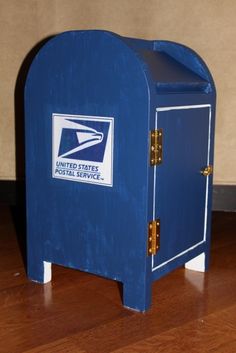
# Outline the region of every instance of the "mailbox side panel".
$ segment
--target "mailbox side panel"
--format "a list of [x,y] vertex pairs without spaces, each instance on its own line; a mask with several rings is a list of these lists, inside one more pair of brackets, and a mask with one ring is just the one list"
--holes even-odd
[[[212,175],[200,178],[202,169],[208,165],[213,165],[215,118],[216,96],[215,86],[211,74],[203,60],[191,49],[177,43],[165,41],[154,41],[154,51],[168,56],[171,61],[176,60],[177,65],[182,64],[182,69],[192,71],[185,85],[185,78],[174,82],[178,75],[173,77],[170,70],[165,71],[165,75],[160,74],[164,79],[158,83],[158,77],[153,60],[147,60],[154,56],[149,53],[143,53],[144,59],[148,61],[150,68],[151,80],[158,91],[155,101],[156,112],[150,115],[150,123],[151,129],[163,128],[163,147],[167,151],[163,151],[163,166],[157,167],[150,173],[153,188],[149,190],[149,198],[152,202],[153,219],[161,216],[165,218],[166,225],[161,226],[160,246],[158,255],[153,256],[152,263],[153,280],[157,279],[174,269],[185,264],[187,268],[203,271],[207,269],[209,265],[211,222],[212,188]],[[189,195],[185,195],[181,198],[181,188],[184,194],[184,179],[192,173],[193,181],[199,191],[192,200]],[[193,227],[193,232],[189,229],[185,229],[185,234],[178,234],[184,214],[186,220],[184,228]],[[190,209],[194,213],[193,205],[196,204],[196,218],[188,219],[188,205],[191,201]],[[197,107],[199,115],[189,113],[189,122],[186,113],[181,114],[181,106],[185,111],[194,112],[192,108]],[[186,170],[180,153],[181,149],[186,160]],[[165,167],[165,158],[172,157],[172,162],[168,160]],[[185,206],[181,210],[181,202],[186,202]],[[189,241],[194,245],[198,244],[198,246],[187,246]],[[177,141],[181,134],[182,135],[179,146]],[[194,226],[194,222],[201,222],[201,224]],[[181,252],[180,246],[187,247]],[[195,191],[186,180],[192,190],[194,195]],[[203,87],[198,83],[204,82]],[[171,147],[171,140],[175,141]],[[179,197],[180,203],[176,202]],[[197,144],[199,139],[199,150]],[[168,137],[165,139],[165,132]],[[173,212],[168,212],[171,208]],[[199,109],[202,105],[203,110]],[[191,163],[191,154],[193,157]],[[195,76],[190,77],[193,73]],[[179,165],[177,159],[179,157]]]
[[[27,192],[28,260],[28,274],[31,279],[41,282],[47,281],[45,269],[50,268],[51,262],[122,281],[125,285],[124,298],[125,305],[138,310],[144,310],[150,305],[150,285],[151,275],[146,254],[147,213],[148,131],[149,98],[147,85],[139,63],[130,50],[121,40],[111,34],[98,31],[71,32],[60,35],[49,42],[36,57],[27,80],[25,101],[26,109],[26,146]],[[105,153],[109,139],[111,139],[109,169],[112,174],[107,183],[99,183],[74,178],[73,172],[82,172],[81,177],[96,172],[96,167],[102,165],[105,158],[100,150],[91,154],[99,146],[98,142],[103,141]],[[84,133],[92,135],[92,145],[83,149],[83,158],[76,141],[77,136],[84,138]],[[59,167],[73,174],[55,177],[55,161],[59,156],[66,164]],[[75,167],[71,164],[73,158]],[[56,153],[53,146],[57,146]]]

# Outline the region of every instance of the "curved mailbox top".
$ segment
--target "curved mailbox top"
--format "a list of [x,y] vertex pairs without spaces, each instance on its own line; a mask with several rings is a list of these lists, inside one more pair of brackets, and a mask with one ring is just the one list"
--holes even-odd
[[[147,80],[149,85],[154,83],[157,92],[167,92],[171,93],[178,92],[192,92],[215,93],[215,86],[210,72],[206,65],[199,55],[191,49],[183,45],[174,42],[154,40],[146,40],[123,37],[109,31],[95,30],[89,30],[85,31],[69,31],[58,35],[51,39],[39,52],[35,60],[37,63],[45,58],[51,49],[58,55],[67,55],[68,46],[76,42],[79,56],[74,58],[75,62],[79,58],[82,51],[88,56],[89,53],[96,56],[100,49],[103,53],[105,49],[110,60],[115,61],[119,71],[119,62],[126,57],[129,56],[137,70],[144,74],[145,80]],[[36,63],[32,63],[30,73],[34,68]],[[116,48],[120,53],[118,58]],[[129,71],[124,73],[129,77]],[[103,65],[108,65],[105,61]],[[111,77],[114,74],[110,72]]]

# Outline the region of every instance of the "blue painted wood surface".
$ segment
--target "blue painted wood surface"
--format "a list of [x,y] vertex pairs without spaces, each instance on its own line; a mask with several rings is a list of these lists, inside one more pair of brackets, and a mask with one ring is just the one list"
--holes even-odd
[[157,169],[157,178],[155,198],[155,218],[161,218],[161,242],[160,246],[161,250],[156,257],[153,265],[154,269],[160,267],[164,264],[173,261],[175,257],[186,252],[194,246],[199,245],[205,240],[206,234],[205,219],[208,215],[205,212],[207,192],[207,178],[202,176],[201,171],[208,163],[209,111],[209,107],[193,106],[194,105],[166,111],[159,111],[157,114],[157,127],[162,128],[164,132],[163,141],[163,162]]
[[[202,252],[209,254],[211,201],[208,202],[206,223],[204,223],[206,179],[200,173],[199,169],[205,166],[208,146],[209,116],[205,108],[192,110],[160,112],[158,127],[162,127],[164,132],[164,154],[163,163],[155,173],[149,162],[149,131],[155,128],[157,107],[211,104],[210,165],[213,161],[215,94],[214,83],[206,66],[192,50],[175,43],[159,41],[147,41],[121,37],[113,33],[102,31],[74,31],[64,33],[53,38],[39,51],[29,71],[25,91],[27,206],[28,274],[30,279],[44,283],[44,261],[86,271],[119,281],[124,284],[123,305],[142,312],[149,308],[151,301],[151,282]],[[52,113],[104,117],[114,117],[113,187],[52,178]],[[161,248],[155,258],[147,257],[147,224],[153,217],[153,194],[156,199],[156,216],[161,216]],[[153,272],[153,268],[182,252],[200,240],[205,226],[206,240],[199,245]],[[209,198],[212,191],[212,177],[209,177]]]

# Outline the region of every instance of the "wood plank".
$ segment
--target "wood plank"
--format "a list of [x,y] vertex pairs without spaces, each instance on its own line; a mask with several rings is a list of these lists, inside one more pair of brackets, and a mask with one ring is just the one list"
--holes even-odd
[[231,353],[234,345],[234,353],[236,346],[236,327],[235,323],[236,313],[236,304],[234,306],[216,313],[214,313],[206,317],[192,321],[180,326],[140,341],[128,346],[124,346],[120,349],[112,351],[115,353],[132,353],[143,352],[148,353],[159,352],[172,353],[173,351],[177,353],[188,352],[195,353],[204,352],[208,352]]
[[213,226],[211,264],[209,272],[205,274],[179,269],[153,284],[153,304],[151,310],[145,314],[136,313],[123,308],[118,283],[75,270],[68,269],[58,266],[53,266],[53,281],[45,285],[36,284],[27,280],[9,209],[4,209],[4,219],[0,219],[0,304],[1,308],[0,321],[0,353],[7,353],[68,353],[79,353],[164,352],[203,352],[236,353],[236,279],[235,275],[236,265],[236,214],[217,213],[213,218]]

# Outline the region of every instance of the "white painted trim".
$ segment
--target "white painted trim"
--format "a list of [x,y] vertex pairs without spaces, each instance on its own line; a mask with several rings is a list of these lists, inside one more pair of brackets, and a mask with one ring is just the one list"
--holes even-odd
[[44,271],[44,276],[43,283],[47,283],[51,281],[51,273],[52,275],[51,267],[51,263],[49,262],[43,261]]
[[180,257],[190,251],[196,248],[200,245],[204,243],[205,242],[203,239],[202,241],[196,244],[180,253],[168,260],[157,266],[153,268],[152,267],[152,271],[154,271],[164,266],[170,262]]
[[[209,177],[207,177],[206,180],[206,189],[205,206],[205,210],[204,227],[204,241],[206,241],[207,223],[208,202],[209,184]],[[211,119],[212,115],[211,104],[209,107],[209,119],[208,136],[208,148],[207,161],[207,165],[209,165],[210,161],[210,155],[211,137]]]
[[[155,196],[156,192],[156,173],[157,169],[156,168],[156,164],[154,167],[154,178],[153,193],[153,220],[155,220],[155,214],[156,206],[155,204],[156,200]],[[156,110],[155,119],[155,131],[157,128],[157,112]]]
[[174,106],[162,107],[156,108],[156,111],[159,112],[163,111],[178,110],[195,109],[205,108],[209,108],[212,106],[209,104],[201,104],[199,105],[192,105],[178,106]]
[[[197,109],[204,108],[209,108],[209,115],[208,136],[208,140],[207,161],[207,165],[209,165],[210,155],[211,132],[211,104],[200,104],[198,105],[173,106],[165,107],[160,107],[156,109],[155,124],[155,129],[157,129],[158,123],[158,112],[168,111],[175,110]],[[155,267],[154,266],[154,254],[152,257],[152,272],[162,267],[185,254],[190,251],[198,247],[199,245],[203,244],[206,240],[207,225],[208,205],[209,178],[208,176],[206,179],[206,185],[205,204],[204,223],[204,227],[203,240],[194,245],[173,257],[166,261]],[[156,166],[154,166],[154,174],[153,197],[153,220],[155,220],[156,216],[156,185],[157,173]]]

